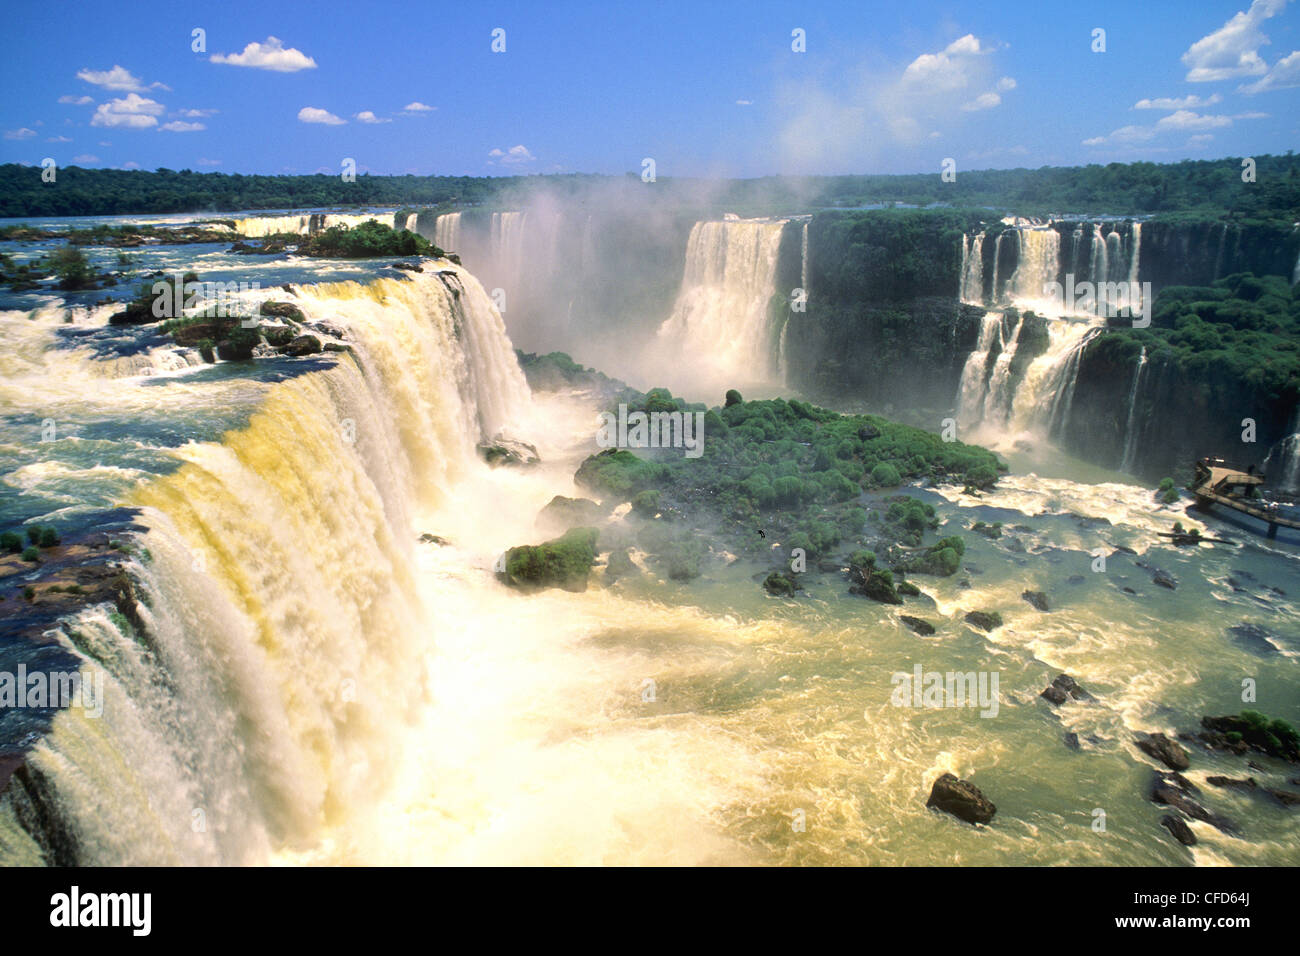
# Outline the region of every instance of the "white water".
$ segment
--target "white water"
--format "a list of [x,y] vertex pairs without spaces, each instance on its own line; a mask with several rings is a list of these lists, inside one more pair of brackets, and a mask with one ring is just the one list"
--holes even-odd
[[1136,418],[1137,402],[1143,373],[1147,364],[1146,347],[1142,347],[1129,396],[1128,405],[1129,409],[1125,429],[1125,442],[1120,468],[1124,471],[1130,471],[1133,466],[1137,443],[1137,422]]
[[[1056,281],[1059,270],[1060,246],[1059,232],[1049,226],[1042,228],[1024,228],[1016,230],[1018,249],[1017,267],[1010,278],[1009,293],[1013,301],[1020,307],[1032,307],[1036,303],[1047,302],[1047,286]],[[1037,311],[1046,311],[1041,304]]]
[[247,238],[258,238],[283,233],[291,233],[306,235],[312,231],[313,220],[317,221],[317,229],[321,230],[341,225],[351,228],[371,220],[385,222],[384,214],[345,215],[341,214],[326,214],[322,216],[304,215],[272,217],[262,216],[239,219],[235,220],[235,231],[240,235]]
[[957,400],[958,419],[961,424],[977,424],[982,417],[985,394],[985,378],[988,356],[995,343],[1001,344],[1002,314],[997,312],[987,312],[982,319],[980,334],[976,347],[970,354],[963,368]]
[[493,277],[511,292],[516,292],[524,264],[524,244],[527,213],[519,211],[492,213],[490,232],[490,254],[493,267]]
[[461,212],[454,212],[440,215],[435,222],[434,239],[434,245],[445,251],[452,252],[461,250],[460,240]]
[[771,382],[779,373],[769,307],[774,294],[778,252],[786,220],[730,220],[697,222],[688,237],[683,280],[672,314],[659,329],[658,338],[665,366],[664,374],[670,374],[679,387],[685,382],[711,392],[750,383]]
[[963,234],[963,255],[959,297],[962,302],[978,305],[983,305],[983,259],[982,247],[985,235],[982,230],[979,234],[969,239]]

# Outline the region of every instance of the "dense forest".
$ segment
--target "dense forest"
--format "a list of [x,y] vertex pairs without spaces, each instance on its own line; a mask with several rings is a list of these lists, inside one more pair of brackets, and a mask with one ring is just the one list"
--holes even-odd
[[[1295,222],[1300,216],[1300,159],[1288,154],[1255,156],[1255,181],[1243,181],[1242,158],[1158,164],[1148,162],[1013,170],[958,171],[954,182],[944,182],[938,174],[771,177],[710,183],[665,177],[653,185],[671,198],[695,203],[704,195],[712,205],[753,215],[794,213],[819,208],[848,208],[895,203],[992,209],[1024,215],[1077,212],[1120,215],[1191,214],[1243,221]],[[430,206],[448,204],[463,206],[512,201],[523,191],[539,188],[572,196],[594,188],[644,188],[637,176],[554,175],[525,177],[381,176],[363,175],[348,183],[336,175],[274,176],[159,170],[154,172],[60,167],[55,183],[43,183],[39,166],[0,164],[0,217],[100,215],[307,208],[347,205]]]

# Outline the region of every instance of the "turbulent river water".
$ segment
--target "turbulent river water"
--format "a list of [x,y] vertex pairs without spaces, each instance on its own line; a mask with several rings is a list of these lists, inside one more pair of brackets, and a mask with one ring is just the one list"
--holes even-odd
[[[205,279],[259,280],[249,299],[286,298],[344,333],[352,353],[207,365],[160,337],[105,325],[113,306],[43,295],[6,300],[0,328],[0,525],[55,521],[67,535],[95,528],[108,508],[133,507],[144,530],[130,560],[144,599],[148,641],[100,605],[64,621],[55,638],[108,682],[103,716],[64,709],[26,759],[51,785],[57,818],[88,863],[422,863],[1038,865],[1298,864],[1300,814],[1254,796],[1203,785],[1206,775],[1255,776],[1281,786],[1296,768],[1194,750],[1190,778],[1239,834],[1192,822],[1199,844],[1189,850],[1171,841],[1148,794],[1153,764],[1131,745],[1137,731],[1194,731],[1202,715],[1240,712],[1243,678],[1256,681],[1259,710],[1296,722],[1300,712],[1300,548],[1164,505],[1126,476],[1073,461],[1023,432],[987,439],[1013,467],[993,492],[974,497],[952,489],[907,489],[936,506],[943,534],[964,534],[964,568],[952,578],[915,578],[925,594],[899,610],[849,595],[842,574],[808,572],[797,600],[769,598],[753,578],[758,568],[717,555],[689,585],[642,577],[606,587],[599,569],[586,593],[518,594],[497,582],[492,567],[504,548],[548,538],[534,518],[553,495],[578,496],[572,472],[594,448],[596,398],[580,391],[529,394],[502,318],[472,273],[443,261],[421,275],[383,278],[377,264],[240,257],[193,244],[131,250],[140,272],[193,268]],[[892,674],[923,670],[998,673],[999,710],[894,707]],[[975,828],[925,808],[931,782],[944,770],[973,781],[999,806],[993,826]],[[487,468],[474,445],[501,434],[536,444],[544,464],[530,471]],[[40,842],[0,797],[0,863],[39,862]],[[1240,547],[1173,548],[1157,536],[1176,520],[1235,538]],[[1097,698],[1052,709],[1038,694],[1062,670]],[[986,635],[962,620],[970,609],[999,610],[1006,623]],[[920,638],[899,621],[900,610],[936,621],[937,634]],[[1025,589],[1046,591],[1052,610],[1041,613],[1020,597]],[[1004,523],[998,540],[968,531],[974,520]],[[1154,585],[1152,567],[1173,575],[1177,591]],[[443,547],[417,541],[425,531],[449,540]]]

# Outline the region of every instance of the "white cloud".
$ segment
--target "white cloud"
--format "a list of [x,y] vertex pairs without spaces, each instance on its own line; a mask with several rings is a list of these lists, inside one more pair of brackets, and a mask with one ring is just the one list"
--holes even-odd
[[207,128],[203,123],[181,121],[177,120],[161,125],[160,130],[182,133],[187,132],[201,131]]
[[1133,109],[1177,110],[1198,108],[1216,104],[1222,100],[1222,96],[1216,93],[1207,98],[1203,98],[1193,94],[1179,98],[1162,97],[1158,98],[1145,98],[1140,100],[1134,105]]
[[1290,54],[1279,60],[1265,76],[1253,83],[1241,85],[1238,89],[1241,93],[1254,94],[1274,90],[1300,87],[1300,51],[1294,51]]
[[284,47],[281,40],[273,36],[269,36],[264,43],[250,42],[239,54],[215,54],[210,57],[211,62],[281,72],[295,72],[318,67],[314,59],[297,49]]
[[220,112],[215,109],[184,109],[179,111],[175,114],[188,119],[197,119],[207,117]]
[[80,96],[67,95],[59,97],[58,102],[62,104],[79,105],[91,105],[95,100],[90,96],[86,95]]
[[997,88],[999,91],[1006,92],[1015,89],[1017,85],[1015,79],[1008,76],[1009,77],[1002,77],[997,84]]
[[122,164],[120,168],[126,170],[141,169],[140,164],[134,161],[129,161]]
[[355,118],[362,123],[370,124],[389,123],[391,119],[378,117],[372,111],[366,110],[355,114]]
[[978,39],[970,33],[951,43],[943,50],[935,54],[922,54],[910,63],[903,72],[901,83],[905,88],[933,93],[950,92],[967,88],[972,80],[970,75],[975,58],[989,52],[988,48],[982,48]]
[[1001,104],[1001,96],[995,92],[987,92],[980,95],[973,100],[962,105],[961,109],[964,111],[976,111],[993,108]]
[[1163,131],[1168,129],[1185,130],[1201,130],[1231,126],[1232,118],[1227,116],[1198,114],[1187,110],[1179,110],[1162,118],[1155,124],[1157,131]]
[[489,153],[489,165],[519,165],[535,161],[536,157],[523,145],[516,145],[504,151],[498,148],[492,149]]
[[14,140],[18,140],[30,138],[35,136],[36,132],[29,128],[23,127],[18,129],[5,131],[3,135],[5,139]]
[[141,92],[147,89],[170,89],[161,83],[156,83],[146,86],[142,81],[120,65],[114,65],[110,70],[96,71],[85,69],[81,70],[76,74],[79,79],[108,90],[128,92]]
[[55,137],[50,137],[46,139],[46,142],[61,143],[65,143],[73,141],[69,138],[64,136],[57,136]]
[[403,112],[408,113],[414,113],[435,111],[436,107],[430,106],[418,101],[414,101],[403,107]]
[[745,99],[738,99],[734,102],[739,106],[748,106],[752,105],[752,101]]
[[299,122],[329,125],[343,125],[347,121],[323,109],[312,107],[304,107],[299,111],[298,116]]
[[91,126],[135,128],[139,129],[157,126],[157,116],[165,111],[163,105],[149,98],[141,97],[135,93],[130,93],[126,97],[115,99],[99,105],[91,119]]
[[1188,69],[1186,80],[1190,82],[1211,82],[1247,76],[1257,76],[1267,72],[1267,66],[1258,53],[1258,49],[1269,42],[1259,28],[1263,21],[1282,12],[1288,0],[1254,0],[1247,11],[1237,13],[1219,29],[1195,42],[1183,55],[1181,60]]
[[82,154],[73,158],[73,163],[99,163],[99,158],[93,155],[87,154]]

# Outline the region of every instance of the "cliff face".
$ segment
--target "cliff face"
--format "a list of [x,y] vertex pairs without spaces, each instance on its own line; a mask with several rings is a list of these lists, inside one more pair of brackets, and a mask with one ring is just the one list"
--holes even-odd
[[[918,210],[908,214],[886,213],[816,215],[809,226],[808,312],[792,316],[787,339],[789,385],[842,404],[856,399],[882,409],[912,407],[927,414],[953,405],[966,359],[975,348],[984,308],[1005,307],[1017,298],[1014,277],[1023,257],[1035,280],[1121,281],[1130,277],[1135,253],[1137,282],[1150,282],[1152,294],[1174,285],[1204,285],[1237,272],[1293,277],[1300,246],[1300,230],[1266,223],[1146,222],[1061,221],[1033,229],[963,222],[960,213]],[[1262,466],[1270,448],[1290,434],[1297,410],[1266,396],[1240,373],[1223,372],[1211,361],[1192,375],[1169,350],[1153,346],[1135,390],[1141,345],[1104,332],[1082,347],[1069,417],[1051,435],[1073,454],[1152,479],[1186,472],[1194,458],[1211,453]],[[1256,442],[1242,442],[1242,420],[1254,419]],[[789,241],[783,248],[783,277],[790,275],[786,265],[800,244]],[[968,301],[983,301],[984,306],[957,303],[958,288]]]

